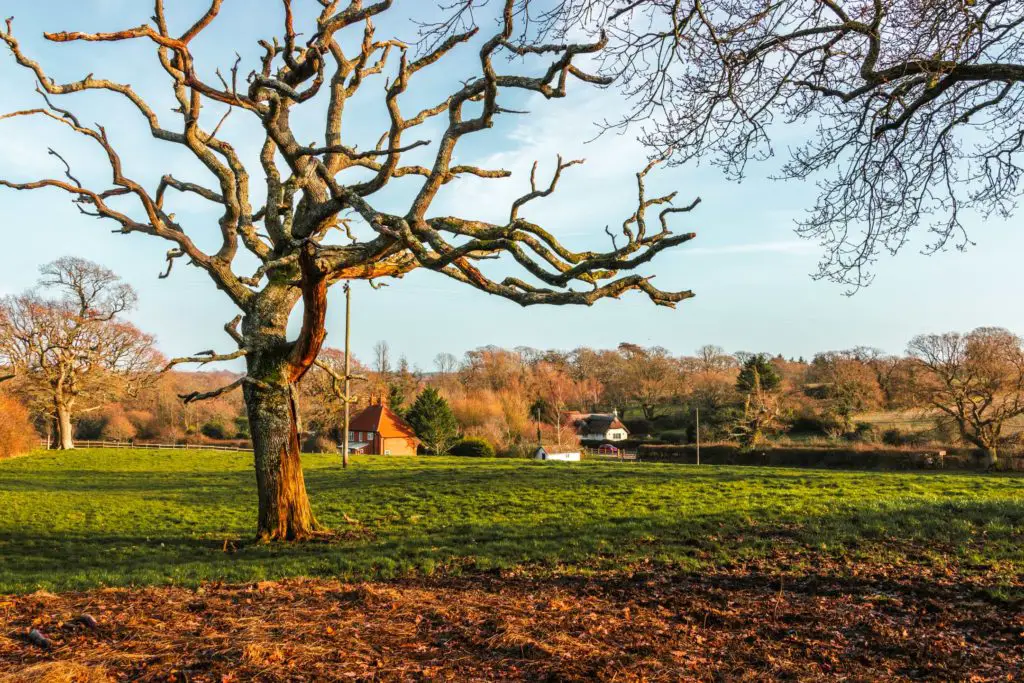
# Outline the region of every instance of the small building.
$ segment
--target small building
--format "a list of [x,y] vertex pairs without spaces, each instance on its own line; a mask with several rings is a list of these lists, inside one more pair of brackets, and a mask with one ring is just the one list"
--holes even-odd
[[582,460],[580,449],[568,446],[542,445],[535,450],[534,459],[538,460],[553,461],[564,461],[577,462]]
[[417,455],[420,442],[411,426],[387,406],[377,400],[351,419],[349,437],[350,453],[377,455]]
[[619,418],[616,410],[611,414],[592,413],[576,415],[574,422],[577,432],[581,441],[591,443],[625,441],[629,436],[629,431]]

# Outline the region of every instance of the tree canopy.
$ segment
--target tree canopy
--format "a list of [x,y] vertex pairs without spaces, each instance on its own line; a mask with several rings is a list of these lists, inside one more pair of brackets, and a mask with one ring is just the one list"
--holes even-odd
[[[721,167],[730,178],[744,177],[750,162],[772,157],[783,138],[790,156],[777,174],[784,179],[816,181],[820,197],[797,224],[798,233],[823,245],[818,275],[858,288],[872,280],[871,266],[880,254],[897,252],[917,238],[927,252],[970,245],[966,216],[1011,216],[1021,191],[1021,157],[1024,141],[1024,4],[997,0],[560,0],[550,5],[520,0],[520,10],[532,14],[537,31],[557,37],[582,34],[607,38],[608,45],[597,57],[600,75],[613,79],[633,104],[627,117],[605,122],[610,129],[635,128],[655,156],[668,155],[677,164],[706,160]],[[488,0],[462,0],[458,4],[467,15]],[[918,229],[928,230],[928,238],[914,237]]]

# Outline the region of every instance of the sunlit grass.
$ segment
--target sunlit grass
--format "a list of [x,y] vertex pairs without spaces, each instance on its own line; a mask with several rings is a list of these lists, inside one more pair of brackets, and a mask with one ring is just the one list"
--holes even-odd
[[[954,563],[1013,573],[1024,569],[1024,479],[1013,475],[852,472],[635,463],[543,463],[528,461],[443,458],[355,458],[351,469],[341,470],[337,456],[304,456],[307,482],[319,520],[336,531],[355,531],[344,517],[357,518],[372,534],[327,543],[263,546],[248,543],[254,532],[255,489],[249,454],[180,451],[83,450],[69,453],[41,453],[0,463],[0,592],[120,585],[255,580],[301,574],[361,578],[527,566],[534,570],[586,571],[619,567],[649,559],[695,569],[762,559],[784,549],[793,563],[813,565],[816,557],[872,562]],[[225,540],[239,545],[237,552],[224,552]]]

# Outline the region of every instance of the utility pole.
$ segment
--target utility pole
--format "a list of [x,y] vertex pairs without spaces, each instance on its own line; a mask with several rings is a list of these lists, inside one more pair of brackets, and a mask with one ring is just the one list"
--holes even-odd
[[343,456],[342,460],[343,468],[347,468],[349,463],[350,393],[350,323],[351,303],[350,284],[346,281],[344,288],[346,302],[345,325],[344,370],[344,394],[343,398],[344,404],[343,433]]
[[700,431],[699,408],[699,403],[696,407],[696,464],[699,465],[700,463]]
[[351,317],[351,295],[350,284],[346,282],[343,287],[345,294],[345,337],[344,360],[343,393],[342,399],[344,404],[343,421],[343,452],[342,462],[343,468],[347,468],[349,463],[350,435],[350,405],[357,400],[351,394],[351,379],[366,380],[364,376],[351,375],[350,337]]

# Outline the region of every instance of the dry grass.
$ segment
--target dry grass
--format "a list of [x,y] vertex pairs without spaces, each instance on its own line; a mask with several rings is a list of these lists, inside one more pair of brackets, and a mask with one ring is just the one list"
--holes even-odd
[[[872,424],[881,429],[895,428],[907,432],[924,432],[935,428],[940,413],[919,408],[900,411],[875,411],[859,414],[854,417],[854,421]],[[1007,436],[1024,430],[1024,416],[1019,416],[1008,421],[1005,430]]]
[[110,677],[102,667],[87,666],[63,661],[54,661],[31,665],[11,674],[0,674],[0,683],[112,683],[114,679]]

